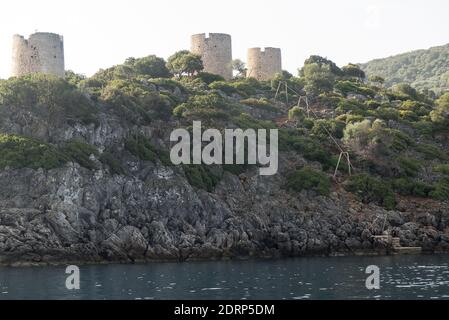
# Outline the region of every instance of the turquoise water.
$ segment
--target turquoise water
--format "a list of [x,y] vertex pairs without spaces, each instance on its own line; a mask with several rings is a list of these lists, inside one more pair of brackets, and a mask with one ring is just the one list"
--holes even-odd
[[[100,265],[80,266],[80,290],[70,291],[65,286],[66,275],[64,267],[0,268],[0,299],[449,299],[449,255],[414,255],[412,256],[366,257],[342,257],[330,258],[320,257],[262,261],[229,261],[178,263],[154,263],[142,265]],[[377,265],[380,269],[380,290],[367,290],[365,284],[366,277],[365,270],[368,265]]]

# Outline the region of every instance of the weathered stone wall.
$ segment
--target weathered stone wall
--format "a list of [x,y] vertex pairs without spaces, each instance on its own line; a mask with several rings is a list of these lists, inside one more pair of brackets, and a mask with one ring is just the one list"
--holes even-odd
[[231,36],[227,34],[215,33],[211,33],[208,35],[204,34],[200,34],[192,35],[191,40],[191,52],[196,54],[201,55],[204,66],[204,71],[207,72],[220,75],[227,80],[232,79],[232,47]]
[[64,52],[63,39],[61,35],[50,33],[34,33],[27,39],[19,35],[13,35],[12,64],[12,76],[19,76],[34,73],[41,73],[52,74],[57,76],[64,77],[65,70],[64,65]]
[[280,73],[282,70],[281,49],[268,47],[263,50],[260,48],[252,48],[248,49],[247,60],[247,77],[255,78],[258,80],[268,80],[273,78],[276,73]]

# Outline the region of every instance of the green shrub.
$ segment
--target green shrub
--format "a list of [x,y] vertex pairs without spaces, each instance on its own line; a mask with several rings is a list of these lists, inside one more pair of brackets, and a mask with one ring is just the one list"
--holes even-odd
[[135,156],[141,160],[146,161],[150,161],[155,162],[157,155],[153,147],[147,138],[141,135],[137,135],[127,139],[125,142],[125,149]]
[[374,111],[373,115],[380,119],[387,120],[393,120],[395,121],[399,120],[400,115],[398,110],[394,108],[390,107],[384,107],[382,106],[380,107]]
[[182,77],[184,78],[179,79],[180,82],[190,94],[200,94],[210,89],[208,85],[200,79],[198,78]]
[[430,192],[430,196],[435,199],[445,201],[445,200],[449,200],[449,177],[445,177],[440,179],[433,185],[434,190]]
[[222,166],[223,170],[235,175],[239,176],[241,174],[246,172],[252,165],[242,164],[225,164],[223,165]]
[[162,78],[155,78],[153,79],[149,79],[148,82],[153,84],[160,88],[164,89],[168,89],[172,91],[179,89],[182,93],[186,93],[187,91],[181,82],[172,79]]
[[91,154],[98,158],[98,153],[97,149],[93,146],[85,143],[79,140],[72,140],[65,143],[61,150],[66,155],[75,162],[86,168],[90,170],[94,170],[98,168],[94,161],[90,160]]
[[401,97],[405,97],[408,99],[413,98],[411,99],[415,100],[418,98],[418,94],[416,90],[407,83],[401,83],[394,85],[392,88],[393,93],[397,94]]
[[[291,120],[303,120],[306,116],[304,109],[297,106],[293,106],[288,112],[288,118]],[[312,125],[313,127],[313,122]]]
[[323,196],[329,195],[331,184],[330,179],[323,173],[312,168],[306,167],[298,170],[287,176],[286,189],[296,191],[298,192],[302,190],[312,190]]
[[129,58],[125,61],[125,65],[131,67],[133,72],[135,76],[139,75],[143,75],[152,78],[169,78],[171,75],[166,65],[165,60],[154,55],[144,57],[140,58]]
[[78,74],[74,72],[71,70],[66,70],[65,73],[65,79],[69,84],[74,86],[77,87],[80,83],[82,81],[86,79],[86,76],[82,74]]
[[359,66],[355,64],[349,63],[349,64],[341,68],[343,72],[345,77],[351,79],[351,81],[357,81],[358,84],[359,82],[360,81],[364,81],[362,80],[366,78],[366,75],[364,71]]
[[381,105],[378,101],[374,100],[369,100],[365,102],[365,104],[369,109],[374,110],[381,106]]
[[304,128],[309,129],[309,130],[313,128],[314,124],[314,122],[312,118],[304,118],[301,123]]
[[223,121],[227,120],[231,117],[230,116],[227,112],[223,110],[209,109],[193,109],[183,113],[183,116],[197,120],[201,120],[204,122],[218,121],[222,120]]
[[414,112],[409,110],[400,110],[399,113],[400,118],[403,120],[414,122],[419,120],[419,116]]
[[337,106],[338,107],[334,110],[340,115],[350,113],[354,115],[364,116],[368,115],[367,111],[367,107],[362,103],[356,100],[352,99],[340,99],[340,101]]
[[354,151],[358,153],[367,159],[371,157],[380,157],[393,156],[404,151],[414,146],[415,143],[411,137],[399,130],[386,128],[384,121],[378,119],[374,121],[366,120],[354,123],[347,125],[344,131],[344,136],[343,141]]
[[171,116],[172,110],[171,100],[166,95],[162,95],[157,91],[139,81],[133,80],[113,80],[102,90],[100,99],[108,104],[117,115],[121,118],[137,124],[143,123],[145,124],[149,122],[153,119],[161,119],[166,120]]
[[216,81],[209,84],[209,88],[222,91],[223,92],[228,95],[233,95],[231,94],[237,93],[237,89],[236,89],[225,81]]
[[261,129],[275,129],[276,127],[274,123],[270,121],[260,120],[252,118],[251,116],[246,113],[242,113],[238,116],[233,118],[233,123],[240,128],[244,130],[247,129],[256,129],[254,130]]
[[358,174],[360,175],[355,175],[345,182],[345,188],[346,190],[355,194],[364,202],[367,203],[374,202],[389,209],[394,209],[396,203],[395,196],[389,184],[385,182],[380,179],[370,176],[366,174]]
[[348,80],[344,80],[340,81],[337,81],[334,87],[336,90],[340,92],[346,96],[350,93],[359,94],[368,97],[374,97],[376,93],[375,92],[375,91],[371,89],[360,83]]
[[328,132],[331,133],[334,137],[339,139],[343,138],[343,129],[344,131],[346,125],[344,122],[336,120],[330,119],[331,120],[323,119],[319,119],[314,121],[314,125],[311,131],[311,133],[318,137],[322,139],[324,138],[328,138],[329,136]]
[[430,192],[433,190],[432,186],[425,183],[408,178],[400,178],[393,181],[393,187],[395,191],[402,195],[409,196],[428,197]]
[[4,169],[5,167],[18,168],[29,168],[36,169],[40,168],[47,169],[57,168],[65,164],[70,159],[56,148],[50,145],[31,138],[22,136],[5,134],[0,134],[0,169]]
[[197,188],[205,190],[211,193],[219,181],[220,181],[221,177],[212,172],[208,166],[202,165],[195,165],[183,165],[184,171],[189,184]]
[[334,92],[324,92],[320,94],[319,95],[317,98],[319,104],[326,106],[330,108],[334,108],[339,103],[342,98],[342,96],[341,95]]
[[415,130],[417,130],[420,135],[423,135],[432,136],[437,129],[435,125],[435,124],[430,121],[422,119],[417,122],[414,122],[411,124]]
[[346,114],[342,114],[337,117],[336,118],[337,121],[341,121],[347,124],[357,122],[361,122],[365,119],[363,116],[359,115]]
[[[245,78],[243,79],[239,79],[235,81],[231,82],[229,82],[229,86],[230,85],[236,89],[240,95],[247,96],[255,95],[256,94],[258,90],[262,90],[264,87],[260,82],[253,78]],[[269,90],[269,88],[264,88]]]
[[105,69],[101,69],[91,77],[80,82],[80,87],[88,91],[92,92],[91,89],[95,89],[92,91],[95,93],[109,82],[116,80],[126,80],[135,79],[140,76],[141,77],[148,77],[150,74],[139,74],[136,70],[132,64],[133,59],[135,61],[138,59],[129,58],[124,64],[118,65]]
[[174,94],[168,91],[161,91],[160,90],[159,95],[163,103],[163,105],[168,106],[173,106],[178,104],[182,102],[182,99]]
[[404,101],[410,100],[410,96],[407,95],[403,93],[390,90],[389,90],[385,92],[386,97],[390,100],[388,101],[395,101],[399,100]]
[[393,151],[401,152],[406,150],[410,147],[414,147],[415,145],[415,141],[407,134],[399,130],[393,129],[385,129],[385,134],[386,132],[387,136],[391,137],[391,143],[390,143],[386,146]]
[[272,112],[278,112],[279,110],[275,107],[265,98],[258,99],[254,98],[247,98],[249,99],[244,99],[240,101],[240,103],[253,107],[264,110]]
[[443,160],[447,160],[447,154],[445,153],[440,149],[433,145],[429,144],[417,144],[415,149],[424,155],[426,160],[431,160],[436,159]]
[[439,129],[446,130],[449,126],[449,92],[445,92],[436,102],[436,107],[430,114],[430,119],[437,125]]
[[164,166],[171,166],[172,164],[170,157],[169,152],[160,148],[153,146],[149,140],[142,135],[138,134],[129,138],[125,142],[125,149],[135,156],[144,161],[150,161],[155,162],[158,158]]
[[222,119],[228,119],[232,115],[238,113],[238,107],[230,103],[224,98],[214,91],[209,93],[200,95],[194,95],[189,98],[187,102],[181,104],[172,111],[175,116],[188,118],[195,117],[197,121],[199,118],[203,120],[208,120],[209,118]]
[[110,151],[105,151],[100,155],[99,159],[104,165],[108,166],[109,169],[111,174],[116,174],[120,175],[125,173],[125,171],[120,162]]
[[415,159],[405,157],[401,157],[397,159],[400,169],[400,174],[403,175],[411,177],[415,177],[421,169],[421,165],[422,165],[420,161]]
[[373,141],[373,136],[375,136],[377,132],[373,129],[373,125],[370,120],[366,119],[361,121],[362,122],[349,123],[344,130],[344,135],[343,140],[347,145],[352,146],[353,149],[357,149],[355,145],[360,145],[361,147],[365,147]]
[[225,80],[222,76],[206,72],[200,72],[193,78],[198,79],[199,79],[208,85],[209,85],[214,82],[225,81]]
[[[336,167],[337,169],[337,163],[338,165],[338,172],[339,172],[343,175],[345,175],[349,173],[349,165],[347,161],[346,157],[343,156],[340,160],[340,162],[338,162],[339,158],[339,154],[334,154],[333,156],[332,154],[330,161],[329,169],[333,169],[332,170],[333,173]],[[355,156],[353,155],[351,155],[353,161],[355,160]]]
[[31,138],[14,135],[1,134],[0,137],[0,168],[4,168],[7,166],[14,168],[23,168],[25,167],[35,169],[41,168],[46,169],[50,169],[60,167],[70,160],[90,170],[99,169],[94,161],[90,159],[91,155],[98,156],[98,152],[96,148],[79,140],[73,140],[65,142],[59,149],[51,145]]
[[311,62],[313,63],[305,63],[301,70],[301,74],[305,80],[305,84],[304,89],[309,96],[316,96],[323,92],[328,92],[332,91],[335,83],[336,75],[332,71],[331,67],[328,65],[317,63]]
[[400,107],[401,110],[406,111],[412,112],[418,117],[427,115],[430,111],[431,109],[432,108],[427,105],[421,102],[410,100],[406,100],[408,101],[403,102]]
[[176,52],[167,59],[167,67],[170,71],[172,73],[178,78],[185,76],[192,78],[196,74],[204,69],[204,66],[200,55],[195,54],[187,50],[181,50]]
[[156,149],[156,152],[159,158],[159,159],[164,166],[172,166],[173,164],[170,158],[170,154],[168,151],[161,149]]
[[439,164],[441,165],[436,165],[433,169],[433,171],[439,173],[449,176],[449,164]]
[[281,129],[279,132],[279,150],[286,151],[293,150],[303,155],[305,159],[312,161],[318,161],[323,165],[323,169],[327,170],[333,166],[334,166],[331,155],[327,149],[323,148],[322,143],[313,139],[309,137],[303,136],[299,136],[297,131]]
[[33,74],[21,77],[14,77],[7,80],[0,80],[0,105],[6,105],[30,109],[35,112],[47,117],[48,121],[53,124],[61,120],[71,123],[78,121],[88,124],[91,123],[98,124],[97,116],[98,110],[90,101],[87,97],[80,92],[77,88],[64,80],[58,77],[42,74]]

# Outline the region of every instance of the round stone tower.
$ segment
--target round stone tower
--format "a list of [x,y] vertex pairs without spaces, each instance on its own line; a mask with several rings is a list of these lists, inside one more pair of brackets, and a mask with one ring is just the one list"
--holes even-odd
[[268,47],[263,49],[259,48],[252,48],[248,49],[247,60],[247,77],[251,77],[260,80],[269,80],[273,78],[276,74],[282,72],[281,49],[277,48]]
[[64,62],[64,52],[63,37],[57,34],[49,33],[43,33],[42,32],[31,34],[27,40],[21,35],[13,35],[12,62],[12,76],[19,76],[34,73],[42,73],[55,75],[63,78],[65,73]]
[[227,80],[232,79],[232,49],[231,36],[227,34],[217,33],[212,33],[208,34],[202,34],[191,35],[191,52],[200,55],[202,59],[204,67],[204,71],[222,76]]

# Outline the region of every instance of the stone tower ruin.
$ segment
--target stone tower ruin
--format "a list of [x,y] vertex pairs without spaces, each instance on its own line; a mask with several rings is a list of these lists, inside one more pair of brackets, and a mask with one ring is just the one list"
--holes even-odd
[[282,72],[281,48],[276,48],[268,47],[263,49],[259,48],[252,48],[248,49],[247,60],[247,77],[251,77],[260,80],[269,80],[273,78],[276,74]]
[[228,80],[232,79],[232,49],[231,36],[227,34],[217,33],[212,33],[208,34],[196,34],[191,36],[191,52],[200,55],[202,59],[204,67],[204,71],[207,72],[219,75]]
[[12,76],[19,76],[34,73],[42,73],[55,75],[63,78],[65,73],[64,62],[64,52],[63,37],[57,34],[51,33],[45,33],[40,32],[31,34],[27,40],[22,35],[13,35],[12,62]]

